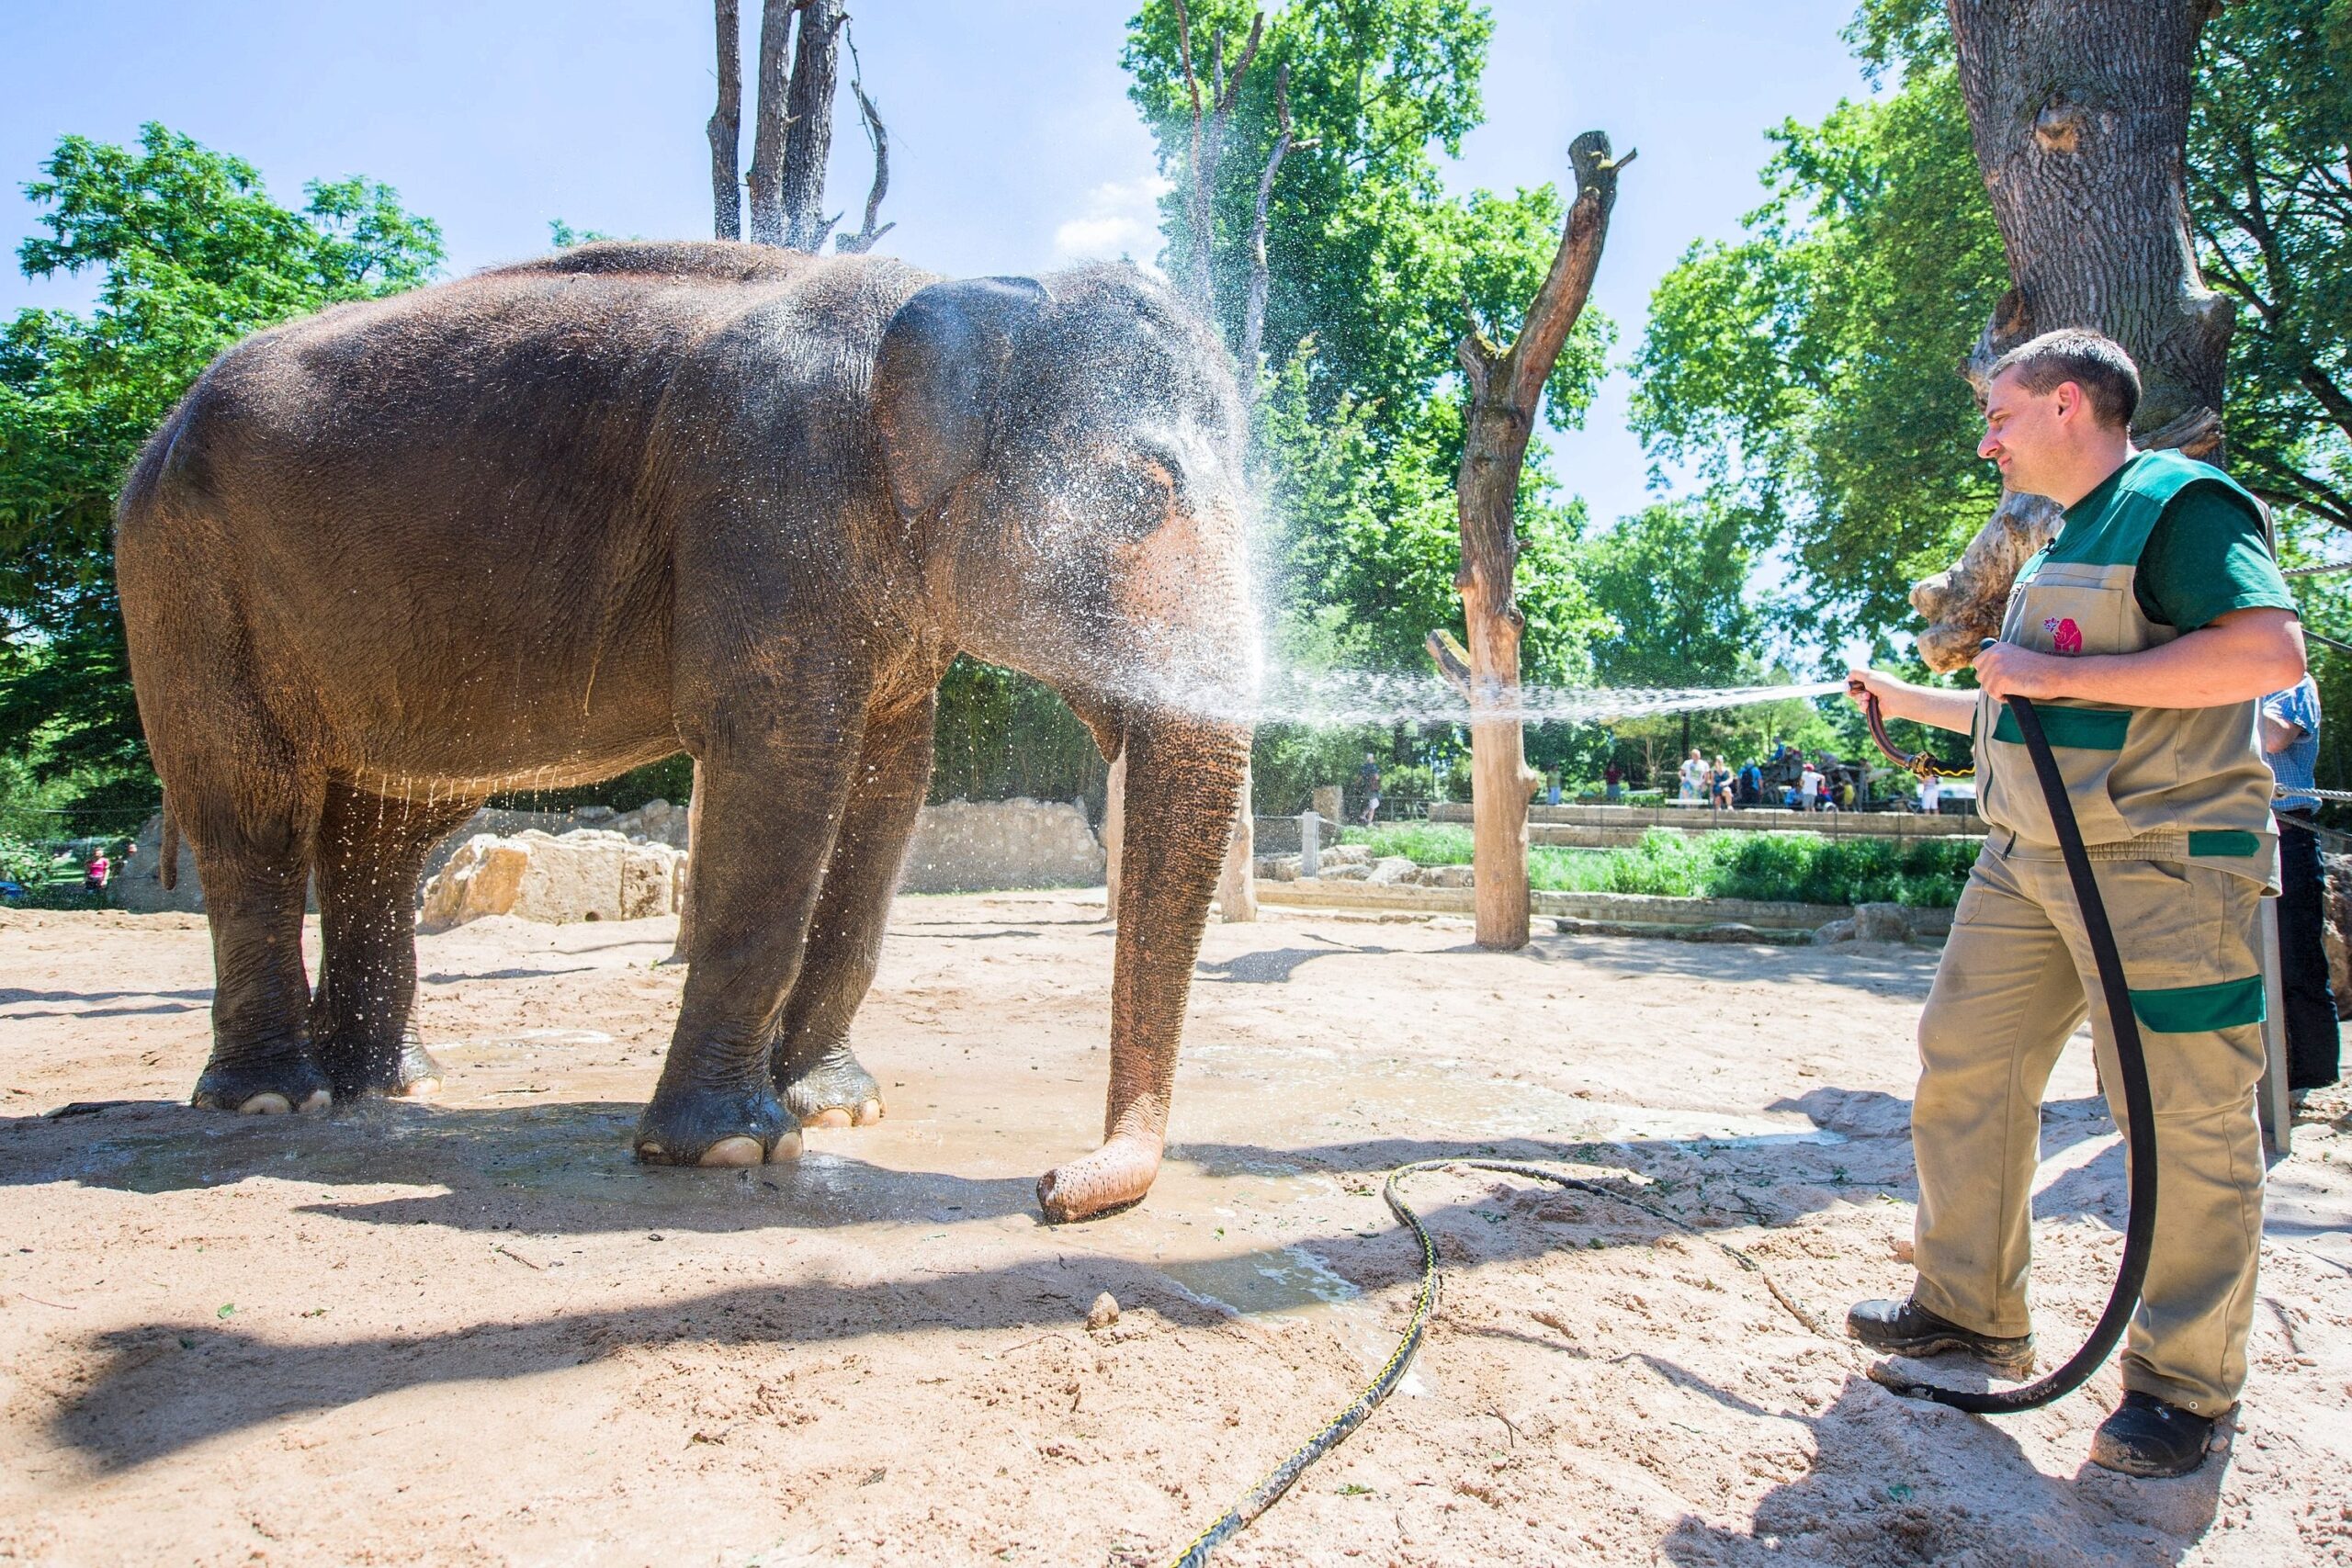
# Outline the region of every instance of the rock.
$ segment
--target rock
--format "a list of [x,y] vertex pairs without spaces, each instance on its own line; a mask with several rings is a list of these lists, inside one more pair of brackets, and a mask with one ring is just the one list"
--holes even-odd
[[1362,881],[1369,879],[1372,867],[1361,862],[1334,864],[1327,863],[1321,869],[1320,874],[1323,879]]
[[1402,856],[1382,857],[1369,871],[1365,880],[1376,885],[1394,885],[1408,881],[1418,869],[1409,858]]
[[1369,867],[1373,858],[1369,846],[1362,844],[1340,844],[1322,848],[1321,858],[1327,869],[1324,874],[1329,874],[1328,868],[1331,863],[1362,865]]
[[1086,1326],[1091,1330],[1101,1330],[1111,1326],[1118,1322],[1121,1313],[1120,1304],[1109,1292],[1099,1293],[1090,1309],[1086,1320]]
[[1908,912],[1902,905],[1892,903],[1864,903],[1857,906],[1853,921],[1855,941],[1902,942],[1909,941],[1913,932]]
[[899,887],[908,892],[950,892],[1101,885],[1105,876],[1106,856],[1081,807],[1069,803],[1019,798],[994,802],[956,801],[923,807],[904,863]]
[[495,913],[555,924],[591,919],[632,919],[676,912],[682,902],[685,855],[664,844],[634,843],[617,832],[590,829],[553,836],[533,829],[509,837],[486,834],[471,837],[425,886],[421,924],[442,928]]
[[1474,886],[1474,869],[1471,865],[1450,864],[1425,868],[1422,879],[1426,885],[1448,888],[1467,888]]
[[1297,855],[1272,855],[1257,857],[1253,862],[1253,875],[1256,879],[1278,882],[1291,882],[1299,880],[1302,873],[1301,857]]
[[1857,922],[1855,919],[1849,918],[1829,922],[1815,930],[1813,935],[1813,942],[1817,945],[1831,945],[1856,941]]

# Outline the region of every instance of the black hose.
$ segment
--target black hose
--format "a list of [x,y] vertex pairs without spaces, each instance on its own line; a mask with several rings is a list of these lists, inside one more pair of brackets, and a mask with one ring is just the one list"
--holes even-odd
[[2126,1110],[2129,1210],[2119,1274],[2105,1308],[2086,1341],[2064,1363],[2036,1382],[2007,1392],[1972,1392],[1898,1378],[1874,1368],[1871,1377],[1903,1396],[1932,1401],[1974,1414],[2014,1414],[2043,1406],[2075,1390],[2103,1363],[2125,1331],[2143,1284],[2157,1213],[2158,1169],[2154,1119],[2143,1044],[2115,939],[2064,783],[2030,698],[2013,695],[2006,700],[2036,771],[2094,957],[2109,1020]]

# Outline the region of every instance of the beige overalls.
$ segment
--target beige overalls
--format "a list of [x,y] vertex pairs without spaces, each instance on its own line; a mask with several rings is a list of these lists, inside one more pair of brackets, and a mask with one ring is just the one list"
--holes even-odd
[[[2256,747],[2255,703],[2200,709],[2106,708],[2053,700],[2036,703],[2069,794],[2116,936],[2147,1059],[2159,1151],[2158,1215],[2151,1262],[2122,1361],[2123,1384],[2211,1416],[2233,1404],[2244,1382],[2260,1236],[2264,1161],[2252,1099],[2264,1066],[2257,900],[2276,886],[2272,777]],[[1980,698],[1974,729],[1981,811],[1992,831],[1965,887],[1919,1030],[1922,1071],[1912,1118],[1920,1190],[1916,1247],[1918,1303],[1965,1327],[2004,1337],[2027,1333],[2030,1209],[2044,1088],[2064,1043],[2088,1013],[2111,1111],[2123,1123],[2120,1079],[2097,971],[2031,762],[2007,709]],[[2141,613],[2132,584],[2142,549],[2166,502],[2190,483],[2222,484],[2260,516],[2259,504],[2215,468],[2173,453],[2137,456],[2098,515],[2069,519],[2060,538],[2021,570],[2006,614],[2002,638],[2048,653],[2138,652],[2180,635]]]

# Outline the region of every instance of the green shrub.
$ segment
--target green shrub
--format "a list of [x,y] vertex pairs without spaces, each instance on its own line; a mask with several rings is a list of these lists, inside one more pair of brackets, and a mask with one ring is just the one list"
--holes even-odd
[[0,878],[16,881],[30,889],[46,882],[49,876],[51,856],[21,838],[0,833]]
[[[1955,904],[1983,840],[1971,838],[1830,838],[1805,832],[1720,831],[1695,836],[1654,827],[1634,846],[1602,851],[1545,846],[1530,847],[1531,886],[1544,891],[1605,892],[1671,897],[1707,897],[1840,905],[1872,901],[1945,908]],[[1342,841],[1366,843],[1377,856],[1403,855],[1425,865],[1470,863],[1472,831],[1457,824],[1401,823],[1344,832]]]

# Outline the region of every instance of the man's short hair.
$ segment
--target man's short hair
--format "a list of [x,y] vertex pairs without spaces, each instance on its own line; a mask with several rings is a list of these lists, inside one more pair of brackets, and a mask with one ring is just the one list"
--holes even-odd
[[2043,395],[2072,380],[2083,389],[2100,423],[2127,431],[2142,396],[2142,383],[2136,366],[2120,344],[2095,331],[2070,327],[2043,333],[2006,353],[1986,376],[1986,386],[2004,374],[2015,372],[2027,390]]

